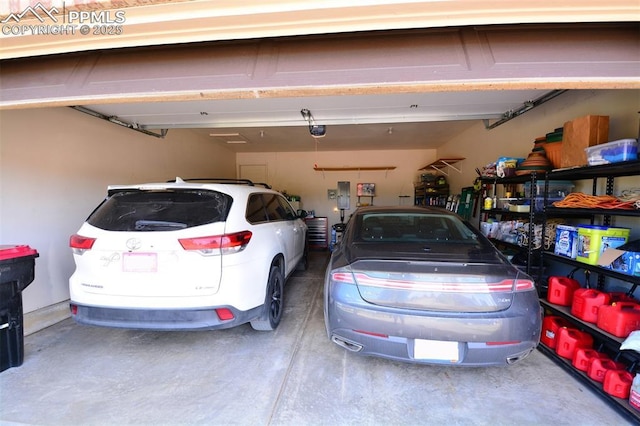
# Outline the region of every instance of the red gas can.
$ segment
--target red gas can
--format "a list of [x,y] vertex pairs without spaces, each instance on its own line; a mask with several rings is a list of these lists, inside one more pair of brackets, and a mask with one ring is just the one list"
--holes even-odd
[[572,302],[574,291],[580,288],[580,283],[576,280],[570,277],[552,276],[548,280],[548,285],[547,300],[551,303],[563,306],[570,306]]
[[577,369],[581,371],[587,372],[590,364],[595,359],[609,359],[609,357],[605,354],[589,348],[577,348],[574,353],[572,361],[572,365]]
[[558,332],[561,327],[569,327],[570,323],[562,317],[554,316],[545,316],[543,320],[542,330],[540,340],[543,344],[552,349],[556,348]]
[[616,362],[610,359],[602,359],[594,358],[590,364],[588,369],[587,374],[590,378],[596,381],[601,383],[604,381],[605,375],[609,370],[624,370],[625,366],[624,364]]
[[611,305],[600,306],[599,310],[597,324],[598,327],[618,337],[627,337],[633,331],[640,330],[640,304],[632,302],[618,302]]
[[609,292],[610,298],[610,303],[612,304],[616,302],[633,302],[638,303],[638,301],[636,300],[631,296],[626,293],[622,292]]
[[571,313],[582,320],[592,323],[596,323],[598,318],[598,308],[603,305],[610,303],[610,297],[608,293],[593,289],[579,289],[574,292],[571,308]]
[[603,390],[607,393],[618,398],[628,399],[634,376],[626,370],[608,370],[605,374],[603,385]]
[[557,338],[556,353],[560,356],[572,360],[576,349],[579,348],[593,348],[593,339],[591,335],[578,329],[561,327]]

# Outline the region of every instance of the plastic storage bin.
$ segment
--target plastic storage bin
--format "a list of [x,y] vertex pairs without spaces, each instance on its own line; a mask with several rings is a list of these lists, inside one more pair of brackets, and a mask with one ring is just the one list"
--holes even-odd
[[38,255],[37,251],[25,245],[15,246],[0,245],[0,367],[0,371],[22,365],[24,357],[23,311],[22,306],[22,291],[34,280],[34,273],[35,259]]
[[630,233],[630,228],[620,228],[592,225],[580,225],[578,228],[578,242],[576,260],[585,263],[592,265],[596,265],[601,253],[608,248],[616,248],[626,243]]
[[638,158],[638,141],[635,139],[623,139],[585,148],[588,162],[589,166],[614,163],[635,160]]
[[545,204],[545,181],[540,182],[536,182],[535,187],[530,182],[526,182],[524,186],[526,199],[531,199],[533,196],[533,207],[534,211],[542,211],[545,205],[551,205],[553,202],[563,200],[568,194],[572,192],[575,185],[570,181],[548,181],[548,188],[547,196]]
[[[548,181],[548,188],[547,197],[552,198],[558,198],[562,199],[572,192],[575,186],[572,181],[550,180],[552,181]],[[536,182],[533,195],[531,192],[532,188],[531,182],[526,182],[524,186],[526,198],[530,198],[532,195],[536,197],[544,197],[545,191],[545,181]]]

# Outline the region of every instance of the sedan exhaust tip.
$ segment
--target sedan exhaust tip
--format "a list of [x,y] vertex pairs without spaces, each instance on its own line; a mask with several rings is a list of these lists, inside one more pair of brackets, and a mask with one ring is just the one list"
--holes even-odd
[[512,365],[510,364],[514,364],[528,356],[533,350],[534,349],[532,349],[515,356],[509,357],[506,360],[507,364]]
[[336,344],[352,352],[358,352],[362,350],[363,346],[359,344],[349,341],[339,336],[334,335],[331,337],[331,341]]

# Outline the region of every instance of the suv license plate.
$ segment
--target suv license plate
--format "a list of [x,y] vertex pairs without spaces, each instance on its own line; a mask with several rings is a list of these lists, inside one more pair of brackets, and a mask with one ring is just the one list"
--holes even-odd
[[459,346],[458,342],[415,339],[414,344],[414,359],[423,359],[449,361],[454,363],[459,361]]
[[123,253],[123,272],[157,272],[157,253]]

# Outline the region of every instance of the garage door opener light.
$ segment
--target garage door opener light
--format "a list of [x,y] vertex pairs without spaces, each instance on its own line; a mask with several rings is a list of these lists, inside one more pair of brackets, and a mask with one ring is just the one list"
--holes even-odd
[[312,137],[317,138],[323,138],[326,134],[326,125],[320,125],[316,124],[314,119],[311,113],[308,109],[303,109],[300,111],[302,116],[307,122],[309,127],[309,131]]

